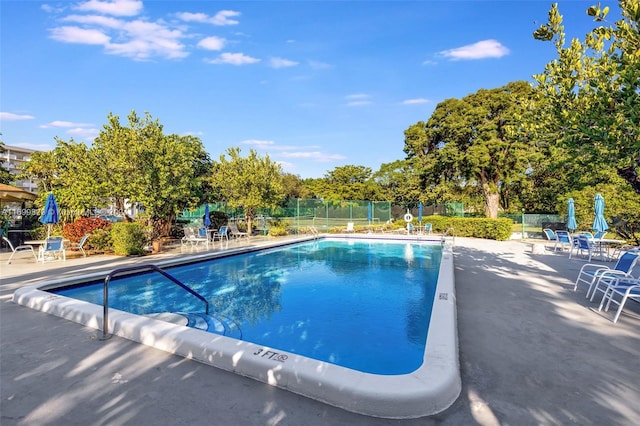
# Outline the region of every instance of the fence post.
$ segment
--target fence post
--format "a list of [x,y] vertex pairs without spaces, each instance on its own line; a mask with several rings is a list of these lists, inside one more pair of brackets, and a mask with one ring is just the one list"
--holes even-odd
[[526,209],[522,208],[522,234],[521,239],[524,240],[525,238],[525,210]]

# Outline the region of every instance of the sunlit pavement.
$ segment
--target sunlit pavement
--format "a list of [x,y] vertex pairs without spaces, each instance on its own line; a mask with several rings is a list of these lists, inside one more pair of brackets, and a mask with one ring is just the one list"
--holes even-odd
[[[227,247],[168,248],[160,254],[138,257],[99,255],[38,264],[23,254],[7,266],[8,252],[0,255],[0,425],[95,425],[99,424],[214,425],[506,425],[547,425],[568,424],[591,425],[638,425],[640,411],[640,305],[630,302],[616,325],[611,322],[613,312],[597,312],[598,302],[591,303],[584,297],[585,287],[573,292],[573,282],[584,260],[568,259],[567,253],[533,250],[531,242],[512,241],[500,242],[456,237],[455,253],[460,359],[463,387],[461,396],[449,409],[433,417],[407,420],[376,419],[347,412],[253,380],[156,350],[118,337],[105,341],[97,340],[98,331],[12,303],[12,291],[24,285],[91,272],[106,271],[134,263],[153,262]],[[266,236],[228,244],[230,248],[267,241]]]

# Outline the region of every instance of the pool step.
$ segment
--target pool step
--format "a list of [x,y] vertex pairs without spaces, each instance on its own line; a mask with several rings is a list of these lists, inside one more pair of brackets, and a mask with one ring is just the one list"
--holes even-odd
[[239,327],[235,321],[225,319],[198,312],[178,312],[178,314],[184,316],[187,320],[187,326],[193,328],[238,339],[242,339],[242,333]]

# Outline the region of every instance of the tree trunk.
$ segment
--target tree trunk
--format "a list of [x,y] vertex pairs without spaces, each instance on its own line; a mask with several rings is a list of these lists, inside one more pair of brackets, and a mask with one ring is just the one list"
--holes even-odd
[[637,194],[640,194],[640,177],[637,172],[636,165],[631,165],[617,170],[618,175],[631,185],[634,190]]
[[500,201],[500,195],[498,192],[492,191],[491,185],[483,184],[483,191],[485,199],[485,216],[488,218],[492,218],[494,219],[498,217],[498,213]]

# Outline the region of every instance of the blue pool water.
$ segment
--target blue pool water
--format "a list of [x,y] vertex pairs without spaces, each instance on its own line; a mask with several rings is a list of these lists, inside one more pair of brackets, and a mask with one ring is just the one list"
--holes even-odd
[[[215,259],[168,268],[169,273],[204,296],[210,303],[211,331],[258,344],[373,374],[394,375],[411,373],[422,365],[441,257],[442,247],[430,243],[323,239],[278,248]],[[172,312],[187,313],[191,324],[197,323],[206,308],[202,302],[159,274],[151,273],[113,279],[109,286],[109,307],[137,314]],[[52,291],[58,294],[102,305],[103,280],[98,282]]]

